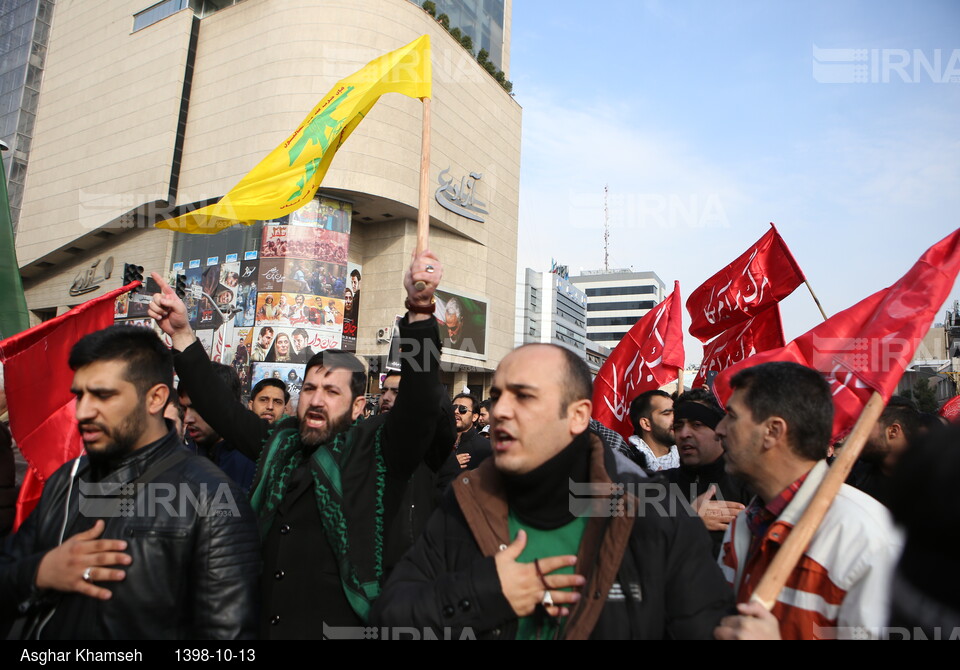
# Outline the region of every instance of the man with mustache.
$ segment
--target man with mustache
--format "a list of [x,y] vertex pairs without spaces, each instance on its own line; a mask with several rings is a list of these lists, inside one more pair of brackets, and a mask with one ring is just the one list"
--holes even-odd
[[46,483],[40,504],[0,551],[0,629],[20,613],[28,616],[22,636],[27,639],[219,639],[252,638],[255,631],[257,580],[260,568],[255,517],[244,494],[214,464],[184,449],[175,429],[162,417],[171,393],[173,374],[171,353],[151,329],[116,325],[83,337],[72,349],[68,364],[75,371],[71,389],[76,398],[75,414],[86,454],[61,466]]
[[434,291],[442,276],[442,266],[429,250],[415,255],[404,278],[407,313],[400,325],[403,391],[390,413],[358,422],[364,406],[367,375],[358,357],[338,350],[318,353],[307,364],[296,417],[280,423],[270,432],[264,422],[236,412],[217,415],[217,402],[201,403],[223,393],[209,373],[209,363],[189,326],[182,300],[157,276],[163,293],[155,295],[149,311],[180,352],[175,367],[198,410],[219,433],[260,462],[251,500],[259,515],[265,568],[262,578],[260,636],[271,639],[321,638],[332,627],[362,626],[386,576],[384,557],[396,552],[395,540],[388,539],[386,530],[392,528],[406,484],[431,445],[441,409],[442,388],[439,382],[439,335],[433,315]]

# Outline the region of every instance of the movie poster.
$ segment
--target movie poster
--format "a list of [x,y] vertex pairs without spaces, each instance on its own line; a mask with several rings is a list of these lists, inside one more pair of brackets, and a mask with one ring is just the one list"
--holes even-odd
[[320,296],[286,293],[266,293],[260,292],[257,297],[256,325],[297,326],[341,331],[343,322],[344,301]]
[[346,265],[349,234],[317,228],[272,224],[264,226],[260,256],[262,261],[269,258],[294,258]]
[[352,219],[352,205],[347,202],[339,201],[326,198],[322,198],[319,203],[318,224],[326,230],[333,232],[345,233],[349,234],[351,231]]
[[115,298],[115,310],[114,312],[115,320],[123,319],[127,316],[129,299],[129,293],[124,293]]
[[254,325],[255,319],[258,290],[257,281],[258,277],[259,261],[244,261],[241,266],[239,284],[237,288],[237,299],[236,303],[237,311],[234,320],[234,327],[249,327]]
[[357,348],[359,302],[358,297],[362,271],[362,266],[354,263],[347,263],[347,274],[351,279],[350,284],[344,287],[343,295],[344,303],[343,332],[343,347],[345,351],[356,352]]

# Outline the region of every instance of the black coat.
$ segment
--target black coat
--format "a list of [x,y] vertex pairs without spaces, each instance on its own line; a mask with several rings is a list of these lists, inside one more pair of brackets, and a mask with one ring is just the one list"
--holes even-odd
[[0,537],[4,536],[11,530],[15,516],[18,488],[16,484],[16,471],[12,437],[5,422],[0,422]]
[[[628,484],[623,516],[611,516],[607,499],[597,509],[608,511],[591,517],[581,543],[579,564],[588,580],[581,600],[572,612],[565,635],[595,639],[711,638],[713,630],[732,603],[732,594],[710,552],[710,543],[702,523],[683,512],[661,515],[658,506],[643,504],[643,486],[657,485],[636,477],[596,435],[592,435],[591,482],[604,485],[609,493],[611,480]],[[509,542],[506,503],[502,481],[492,460],[455,481],[418,542],[394,571],[371,615],[372,625],[434,629],[438,637],[512,638],[516,635],[517,619],[502,593],[493,555]]]
[[[415,470],[428,456],[443,418],[441,407],[442,387],[439,382],[439,340],[434,319],[409,324],[405,318],[400,324],[401,340],[404,344],[399,395],[391,412],[357,422],[348,430],[354,433],[354,447],[348,455],[336,455],[344,499],[342,532],[350,537],[351,563],[358,565],[373,562],[374,540],[369,529],[381,524],[384,534],[383,565],[410,547],[410,534],[394,527],[407,485]],[[309,458],[292,473],[276,510],[270,515],[260,515],[264,569],[261,591],[260,637],[275,639],[322,638],[324,626],[354,626],[363,624],[341,587],[342,569],[321,520],[315,493],[316,466]],[[273,427],[232,399],[212,371],[203,349],[195,343],[175,359],[176,368],[195,408],[215,430],[246,454],[259,460],[255,492],[265,474],[263,444]],[[383,457],[383,492],[377,492],[374,451],[379,447]],[[278,422],[277,429],[296,428],[297,418]],[[375,504],[378,493],[382,493],[382,509]],[[269,491],[272,483],[264,480],[263,485]]]
[[[716,486],[717,492],[713,499],[740,503],[746,506],[754,496],[753,492],[738,478],[727,473],[725,469],[725,459],[722,455],[712,463],[696,468],[681,466],[661,473],[675,488],[673,493],[682,496],[686,502],[692,504],[697,497],[705,493],[711,485]],[[713,555],[718,558],[725,533],[724,530],[709,531],[713,546]]]
[[[210,461],[185,450],[172,430],[165,438],[134,452],[100,482],[133,483],[153,466],[179,450],[185,455],[144,486],[140,486],[132,504],[133,515],[124,514],[124,507],[105,508],[104,502],[112,496],[94,497],[101,487],[94,487],[94,496],[81,500],[81,486],[90,476],[86,457],[82,457],[67,505],[73,460],[57,470],[46,484],[41,501],[16,534],[5,539],[0,562],[0,619],[9,621],[21,606],[35,622],[55,607],[54,613],[39,639],[233,639],[254,637],[260,567],[259,539],[254,515],[245,495]],[[123,581],[99,583],[113,592],[111,600],[96,600],[80,594],[38,591],[33,584],[41,558],[59,543],[65,510],[69,511],[64,539],[91,528],[99,517],[107,523],[101,538],[126,540],[131,561]],[[157,502],[171,492],[175,495],[168,504]],[[193,504],[183,487],[187,487],[199,504]]]
[[[475,469],[481,465],[483,461],[492,455],[492,448],[488,439],[474,427],[464,433],[454,451],[449,455],[437,474],[437,485],[438,493],[442,495],[451,482],[460,472]],[[469,454],[471,458],[465,467],[461,467],[456,456],[460,454]],[[452,440],[448,448],[452,448]]]

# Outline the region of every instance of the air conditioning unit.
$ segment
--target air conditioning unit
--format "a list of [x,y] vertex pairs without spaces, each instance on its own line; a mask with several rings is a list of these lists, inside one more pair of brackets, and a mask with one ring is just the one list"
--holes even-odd
[[386,343],[390,341],[392,335],[393,329],[393,325],[377,329],[377,343]]

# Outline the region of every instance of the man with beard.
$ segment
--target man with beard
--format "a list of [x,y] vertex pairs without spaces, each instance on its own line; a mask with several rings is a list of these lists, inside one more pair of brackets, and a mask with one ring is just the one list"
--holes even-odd
[[629,412],[630,419],[636,433],[627,440],[636,450],[635,460],[649,471],[654,472],[679,467],[679,453],[674,443],[673,426],[673,400],[669,394],[660,390],[651,390],[641,394],[632,401]]
[[463,470],[474,469],[484,460],[492,454],[489,440],[480,435],[475,426],[476,420],[479,415],[479,401],[477,397],[467,393],[461,393],[454,397],[452,405],[456,424],[457,434],[455,441],[452,446],[452,452],[438,473],[438,485],[441,491]]
[[254,345],[253,352],[251,357],[254,362],[261,362],[265,361],[270,352],[270,348],[274,337],[274,329],[268,325],[259,330],[258,339],[257,343]]
[[675,494],[680,495],[686,503],[692,504],[712,536],[714,557],[719,555],[725,531],[729,524],[753,497],[752,492],[738,479],[726,473],[723,447],[716,436],[715,429],[724,416],[724,412],[710,391],[698,387],[681,395],[674,406],[674,429],[680,461],[680,467],[663,472]]
[[163,293],[155,295],[149,311],[180,352],[175,363],[179,376],[201,413],[220,433],[260,462],[251,502],[259,515],[265,568],[262,581],[261,637],[272,639],[320,638],[333,627],[362,626],[386,576],[384,557],[398,550],[385,531],[393,525],[407,481],[424,457],[434,437],[443,392],[439,380],[439,337],[433,314],[433,294],[442,276],[441,264],[429,250],[414,256],[404,279],[407,314],[400,324],[403,391],[390,413],[361,421],[367,375],[358,357],[338,350],[318,353],[307,364],[296,416],[277,425],[271,430],[234,414],[218,416],[201,405],[201,397],[224,395],[209,372],[209,362],[190,328],[183,303],[160,277],[156,277]]
[[444,346],[451,348],[461,348],[463,343],[464,333],[464,319],[463,308],[459,300],[455,297],[451,297],[447,302],[444,311],[444,321],[441,325],[441,330]]
[[907,399],[895,395],[888,403],[872,430],[865,444],[860,457],[853,467],[846,483],[866,493],[888,507],[892,493],[891,478],[896,464],[911,444],[917,441],[920,431],[920,417],[918,412]]
[[357,269],[353,269],[350,273],[351,288],[353,296],[354,309],[358,312],[360,307],[361,272]]
[[294,346],[294,362],[299,363],[305,363],[316,354],[309,344],[309,336],[307,331],[303,328],[297,328],[291,333]]
[[489,439],[489,425],[490,421],[489,412],[491,403],[489,399],[480,403],[479,417],[477,423],[479,433],[485,438]]
[[162,416],[172,388],[172,362],[170,352],[151,329],[116,326],[83,337],[70,352],[76,416],[86,455],[65,464],[47,481],[40,503],[16,534],[5,542],[0,559],[0,624],[24,612],[28,616],[23,634],[26,639],[229,639],[253,636],[260,561],[255,517],[243,493],[212,463],[183,449],[175,432]]

